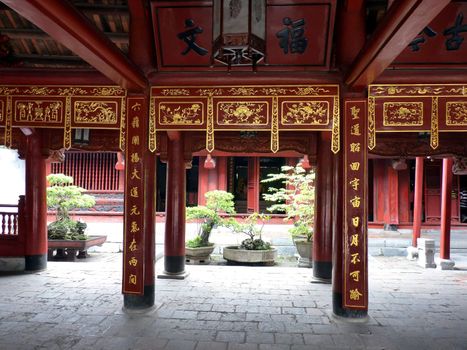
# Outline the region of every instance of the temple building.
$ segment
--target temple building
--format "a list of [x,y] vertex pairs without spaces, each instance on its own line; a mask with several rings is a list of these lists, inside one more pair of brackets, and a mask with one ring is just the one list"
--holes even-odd
[[155,304],[155,211],[165,211],[164,269],[166,277],[179,278],[185,274],[185,206],[203,202],[203,192],[216,188],[234,192],[238,212],[263,211],[260,180],[266,172],[301,162],[317,169],[313,256],[313,277],[332,282],[333,314],[349,318],[365,318],[368,313],[368,223],[392,229],[406,225],[413,228],[413,246],[417,245],[422,221],[441,227],[440,259],[449,263],[451,222],[462,224],[465,218],[467,131],[467,22],[467,1],[449,0],[290,0],[130,0],[0,0],[0,144],[17,151],[25,163],[25,195],[19,198],[15,214],[1,213],[0,258],[23,259],[26,272],[41,270],[47,266],[47,238],[46,173],[90,169],[89,174],[77,173],[73,176],[90,190],[119,192],[124,220],[122,286],[123,304],[126,309],[146,309]]

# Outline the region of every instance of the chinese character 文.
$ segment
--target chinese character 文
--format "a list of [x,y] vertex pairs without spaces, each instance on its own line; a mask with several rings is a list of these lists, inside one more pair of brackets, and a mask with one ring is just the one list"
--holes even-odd
[[283,18],[283,24],[287,27],[276,33],[276,36],[279,40],[279,45],[283,50],[284,54],[289,54],[289,48],[291,53],[296,53],[303,54],[307,47],[307,40],[304,36],[305,31],[304,30],[305,20],[301,19],[293,21],[288,17]]
[[130,215],[134,215],[139,216],[141,214],[137,207],[137,205],[133,205],[130,211]]
[[134,198],[138,198],[139,197],[138,188],[139,187],[132,187],[130,190],[130,196]]
[[434,30],[427,26],[419,34],[415,39],[410,42],[408,46],[410,47],[413,52],[417,51],[421,50],[420,49],[419,45],[425,43],[427,39],[423,36],[424,34],[428,36],[429,37],[433,37],[437,35],[437,34]]
[[353,189],[353,190],[357,191],[359,187],[359,183],[360,179],[357,178],[353,178],[349,183]]
[[350,300],[360,300],[360,297],[364,295],[357,290],[359,289],[354,289],[349,291],[350,296]]
[[358,270],[354,271],[353,271],[349,273],[350,277],[356,282],[359,282],[359,277],[360,271]]
[[136,136],[132,136],[131,143],[133,145],[140,145],[140,139],[138,135],[134,135]]
[[130,274],[129,277],[129,283],[135,285],[137,284],[137,276],[133,274]]
[[134,257],[133,257],[128,261],[129,265],[130,265],[134,267],[136,267],[138,263],[138,260]]
[[351,164],[350,162],[350,166],[349,164],[351,170],[356,171],[358,171],[360,166],[360,162],[352,162]]
[[203,29],[197,25],[195,28],[195,24],[193,19],[185,19],[185,26],[186,30],[178,34],[177,37],[185,42],[187,46],[181,53],[182,55],[186,55],[192,50],[198,54],[198,55],[203,56],[209,52],[204,48],[199,46],[196,42],[196,35],[203,33]]
[[136,251],[137,250],[138,250],[137,246],[136,241],[137,240],[133,239],[130,244],[129,246],[129,250],[132,252]]
[[133,116],[132,123],[133,124],[131,124],[133,128],[139,128],[139,117],[135,116],[134,118]]
[[350,146],[350,152],[355,153],[360,152],[360,143],[351,143]]
[[355,208],[359,208],[361,203],[361,198],[358,196],[354,196],[350,201],[351,205]]
[[443,32],[444,36],[452,36],[446,40],[445,44],[447,50],[451,51],[452,50],[458,50],[464,40],[463,36],[460,36],[459,33],[467,32],[467,25],[462,25],[463,19],[463,13],[459,13],[456,18],[455,25],[452,27],[448,28]]
[[352,236],[351,234],[351,239],[350,246],[354,246],[358,247],[359,243],[359,238],[358,234],[353,234]]
[[355,265],[359,262],[360,262],[359,255],[359,253],[355,253],[351,254],[352,258],[351,259],[351,263]]

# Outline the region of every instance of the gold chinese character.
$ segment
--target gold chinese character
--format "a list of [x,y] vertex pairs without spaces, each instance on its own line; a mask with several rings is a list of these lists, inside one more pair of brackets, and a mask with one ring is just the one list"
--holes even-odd
[[349,183],[354,190],[357,191],[359,186],[359,179],[357,178],[353,178]]
[[130,274],[129,279],[129,283],[135,285],[137,284],[137,276],[132,274]]
[[360,108],[359,108],[355,106],[354,106],[350,108],[352,109],[351,110],[352,120],[358,120],[359,118]]
[[349,274],[352,279],[356,282],[359,282],[359,275],[360,271],[358,270],[350,272],[350,274]]
[[359,292],[357,288],[353,290],[351,290],[349,291],[350,295],[350,299],[353,300],[360,300],[360,297],[364,295],[363,294]]
[[136,267],[138,263],[138,260],[134,257],[133,257],[128,261],[129,265],[130,265],[134,267]]
[[137,207],[137,205],[133,205],[130,211],[130,215],[137,215],[137,216],[141,214]]
[[136,221],[132,221],[131,223],[131,227],[130,232],[133,233],[139,232],[139,230],[140,230],[138,225]]
[[357,246],[358,248],[359,243],[358,238],[358,234],[353,234],[351,237],[350,247],[351,246]]
[[136,198],[140,197],[139,196],[138,189],[138,187],[132,187],[130,190],[130,196]]
[[132,127],[135,128],[139,128],[139,117],[135,116],[132,121]]
[[355,265],[356,264],[359,262],[360,262],[359,255],[359,253],[355,253],[350,255],[352,256],[351,263]]
[[136,251],[137,250],[138,250],[136,242],[134,238],[133,239],[129,246],[129,250],[132,252]]
[[350,146],[350,152],[355,153],[360,152],[360,143],[351,143]]
[[134,145],[140,145],[140,140],[138,135],[134,135],[136,136],[132,136],[132,139],[131,144]]
[[141,179],[139,175],[138,169],[134,168],[132,171],[131,177],[132,181],[133,179],[137,179],[141,180]]
[[356,216],[358,217],[352,217],[352,223],[354,227],[358,227],[360,219],[360,217]]
[[355,124],[351,126],[350,134],[356,136],[361,136],[360,130],[360,126],[359,124]]
[[138,153],[136,152],[135,152],[131,154],[131,161],[132,163],[136,163],[140,161],[140,158]]
[[351,163],[350,164],[350,169],[354,171],[358,171],[360,166],[360,162],[353,162]]
[[358,196],[353,196],[355,197],[351,199],[350,202],[354,208],[359,208],[361,203],[360,202],[361,198]]

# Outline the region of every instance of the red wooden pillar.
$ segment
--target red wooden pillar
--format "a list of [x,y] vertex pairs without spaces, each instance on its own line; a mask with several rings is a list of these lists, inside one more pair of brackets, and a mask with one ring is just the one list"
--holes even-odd
[[[335,210],[333,213],[335,233],[333,256],[333,311],[336,315],[351,318],[366,318],[368,310],[368,281],[367,258],[367,178],[368,174],[367,163],[366,100],[346,99],[344,107],[344,134],[341,150],[343,161],[336,164],[334,189],[337,193],[334,197]],[[342,172],[339,170],[342,165]]]
[[183,132],[170,132],[168,136],[167,180],[166,205],[165,239],[164,250],[164,271],[165,275],[160,277],[166,277],[183,278],[185,271],[185,218],[186,196],[186,176],[184,154]]
[[451,219],[451,203],[452,181],[453,174],[452,173],[452,165],[453,163],[452,158],[444,158],[443,161],[442,186],[441,207],[441,211],[440,254],[440,258],[446,260],[450,260],[450,241]]
[[26,189],[25,202],[27,219],[26,224],[25,257],[25,270],[30,271],[44,270],[47,266],[47,215],[46,192],[46,160],[42,153],[42,146],[41,133],[37,130],[26,138],[27,145],[26,156]]
[[398,180],[398,171],[393,168],[390,161],[387,161],[386,165],[387,183],[387,190],[385,196],[387,196],[387,204],[385,212],[384,221],[384,230],[396,230],[399,223],[399,210],[398,206],[399,202],[398,193],[399,195]]
[[260,176],[259,157],[248,157],[248,182],[247,205],[247,212],[250,213],[255,212],[259,212],[259,182]]
[[217,157],[216,160],[216,168],[218,172],[217,174],[218,178],[218,190],[228,191],[227,190],[227,157]]
[[208,191],[208,171],[209,170],[204,167],[204,163],[206,159],[206,157],[201,157],[200,155],[199,159],[198,174],[198,205],[205,205],[206,203],[205,193]]
[[332,276],[332,210],[333,200],[332,196],[333,180],[332,176],[333,172],[333,158],[331,150],[331,141],[329,132],[321,132],[318,145],[316,175],[316,184],[315,189],[316,193],[315,202],[315,217],[313,241],[313,277],[320,279],[330,280]]
[[423,188],[423,165],[424,161],[423,157],[416,157],[415,177],[414,200],[414,210],[413,225],[412,246],[417,248],[417,238],[421,237],[422,208]]
[[128,96],[127,101],[127,127],[125,147],[125,176],[124,239],[123,272],[123,281],[124,307],[128,309],[141,309],[153,306],[155,298],[155,213],[156,155],[148,150],[148,129],[147,125],[149,106],[149,98],[143,95],[139,96]]

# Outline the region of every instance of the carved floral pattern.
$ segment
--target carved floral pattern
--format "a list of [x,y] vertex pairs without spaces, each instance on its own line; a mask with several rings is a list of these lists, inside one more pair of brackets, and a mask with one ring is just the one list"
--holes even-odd
[[168,102],[164,103],[159,103],[159,123],[162,125],[199,125],[203,124],[203,103],[173,103]]
[[74,113],[75,111],[74,120],[77,123],[85,123],[108,124],[117,124],[117,103],[115,102],[84,101],[76,101],[74,105]]
[[219,102],[217,106],[218,114],[217,112],[218,122],[219,125],[268,125],[268,106],[267,102]]
[[305,102],[307,101],[295,102],[286,101],[282,103],[281,123],[284,125],[327,125],[329,122],[329,103],[326,101],[315,101]]
[[423,102],[385,102],[383,105],[383,126],[419,126],[423,125]]
[[467,102],[447,102],[446,111],[446,125],[452,126],[456,126],[458,125],[463,126],[467,126]]

